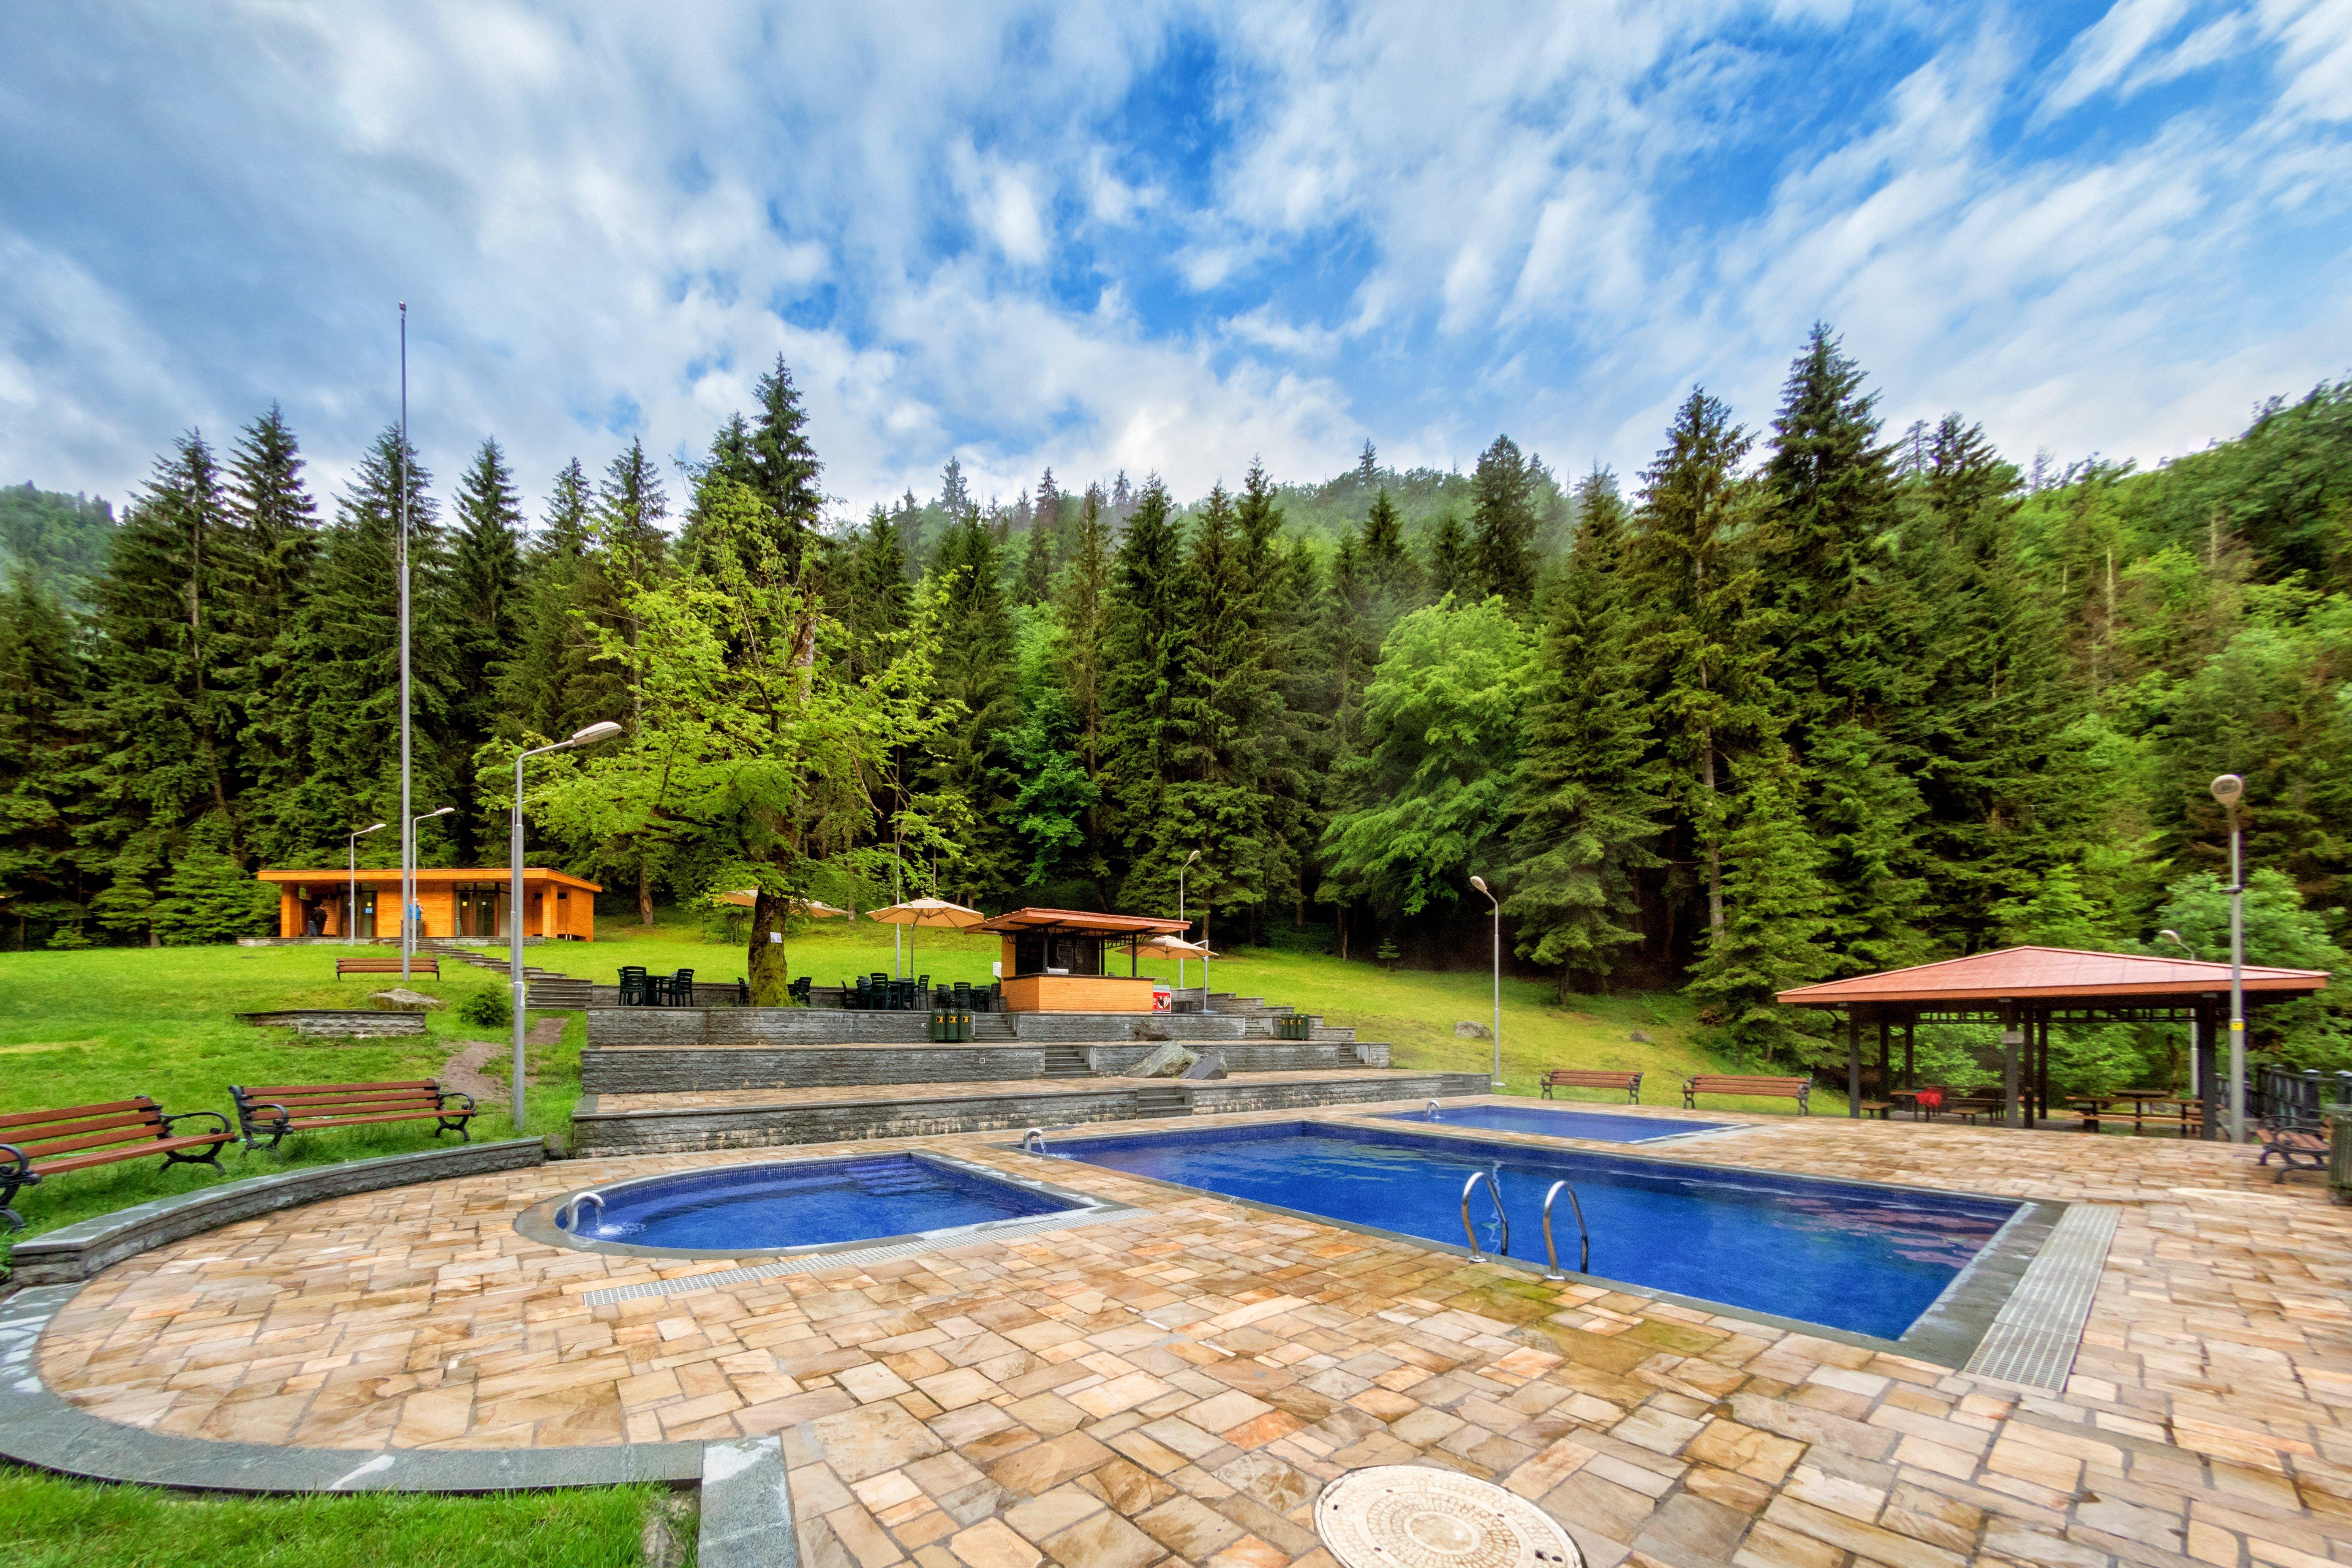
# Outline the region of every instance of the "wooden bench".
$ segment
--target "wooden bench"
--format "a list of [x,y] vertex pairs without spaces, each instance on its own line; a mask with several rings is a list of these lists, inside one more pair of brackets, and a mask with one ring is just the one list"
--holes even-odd
[[[155,1101],[142,1095],[117,1101],[0,1115],[0,1213],[11,1228],[22,1228],[24,1222],[9,1205],[19,1190],[67,1172],[162,1154],[166,1167],[177,1163],[207,1163],[220,1170],[216,1151],[233,1138],[226,1117],[214,1110],[164,1114]],[[174,1135],[172,1124],[194,1117],[209,1117],[218,1124],[216,1131],[189,1135]]]
[[1643,1074],[1640,1071],[1556,1068],[1546,1071],[1541,1080],[1542,1098],[1550,1099],[1554,1087],[1569,1087],[1621,1090],[1626,1093],[1628,1103],[1639,1103],[1640,1087]]
[[[259,1137],[267,1136],[273,1150],[288,1133],[408,1120],[436,1119],[436,1137],[454,1130],[470,1142],[467,1122],[475,1113],[475,1101],[461,1091],[444,1090],[433,1080],[230,1088],[245,1144],[249,1150]],[[452,1101],[463,1101],[463,1109],[450,1109]]]
[[[336,965],[337,979],[351,975],[401,974],[403,962],[397,957],[339,957]],[[412,956],[408,965],[410,976],[439,977],[438,957],[421,955]]]
[[1806,1078],[1701,1074],[1689,1076],[1682,1085],[1685,1109],[1696,1109],[1695,1099],[1699,1094],[1785,1098],[1796,1100],[1801,1114],[1808,1114],[1811,1082]]

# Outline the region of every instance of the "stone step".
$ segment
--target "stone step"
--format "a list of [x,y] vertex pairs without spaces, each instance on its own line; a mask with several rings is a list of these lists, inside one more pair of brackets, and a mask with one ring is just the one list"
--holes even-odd
[[1190,1093],[1183,1089],[1171,1086],[1144,1089],[1137,1091],[1135,1097],[1136,1114],[1141,1118],[1162,1118],[1190,1116],[1192,1109]]
[[1044,1052],[1043,1077],[1049,1079],[1081,1079],[1093,1077],[1093,1073],[1087,1052],[1076,1045],[1046,1046]]

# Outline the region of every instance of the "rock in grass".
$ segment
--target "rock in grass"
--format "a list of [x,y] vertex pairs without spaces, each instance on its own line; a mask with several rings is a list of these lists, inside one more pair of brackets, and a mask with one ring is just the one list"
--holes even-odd
[[438,1010],[445,1005],[444,1000],[403,987],[395,987],[373,994],[367,998],[372,1006],[380,1011],[418,1013]]
[[1157,1047],[1127,1071],[1126,1076],[1137,1078],[1173,1078],[1181,1075],[1199,1059],[1197,1055],[1180,1044],[1171,1041]]
[[1490,1026],[1468,1020],[1455,1023],[1453,1032],[1457,1038],[1490,1038],[1492,1034]]

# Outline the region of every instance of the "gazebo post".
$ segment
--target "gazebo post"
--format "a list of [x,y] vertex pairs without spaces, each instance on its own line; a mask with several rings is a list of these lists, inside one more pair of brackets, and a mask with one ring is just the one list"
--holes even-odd
[[2049,1087],[2052,1016],[2050,1010],[2044,1009],[2041,1015],[2035,1099],[2037,1121],[2050,1119],[2052,1115]]
[[2198,1018],[2196,1052],[2199,1063],[2200,1096],[2202,1125],[2200,1136],[2207,1141],[2216,1141],[2221,1137],[2215,1009],[2210,1001],[2200,1000],[2196,1008]]
[[2020,1049],[2026,1037],[2020,1027],[2020,1010],[2004,1000],[2000,1006],[2003,1066],[2003,1126],[2013,1130],[2020,1125]]
[[1890,1049],[1890,1022],[1883,1014],[1878,1020],[1878,1078],[1877,1097],[1882,1100],[1886,1099],[1892,1088]]
[[1915,1039],[1916,1012],[1916,1007],[1906,1016],[1904,1028],[1904,1085],[1906,1089],[1916,1089]]
[[1850,1119],[1858,1119],[1860,1115],[1860,1024],[1859,1009],[1850,1008],[1847,1016],[1848,1074],[1848,1114]]

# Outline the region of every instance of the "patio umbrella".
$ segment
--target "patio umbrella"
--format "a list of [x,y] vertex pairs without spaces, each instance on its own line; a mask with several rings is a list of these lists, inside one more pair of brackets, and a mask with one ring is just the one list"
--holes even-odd
[[[793,900],[793,908],[800,912],[819,918],[846,918],[851,911],[813,900]],[[717,902],[741,908],[751,908],[755,906],[758,889],[724,891],[714,896]]]
[[[928,926],[963,929],[983,922],[988,917],[981,911],[934,898],[919,898],[868,911],[874,921],[913,927]],[[913,943],[911,931],[908,935],[908,967],[913,967]]]
[[1180,938],[1162,934],[1138,944],[1141,951],[1160,957],[1192,960],[1205,960],[1223,956],[1213,952],[1205,945],[1188,942]]

